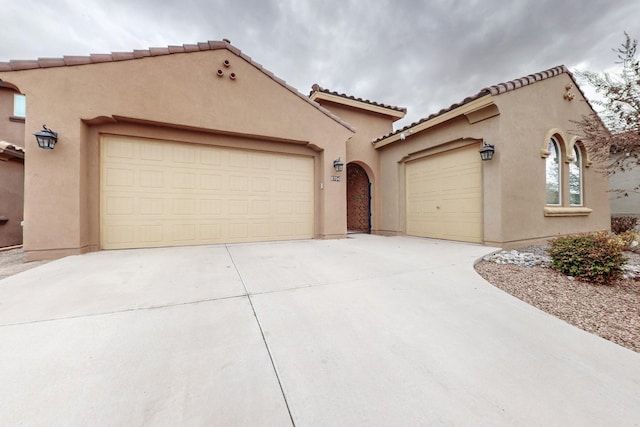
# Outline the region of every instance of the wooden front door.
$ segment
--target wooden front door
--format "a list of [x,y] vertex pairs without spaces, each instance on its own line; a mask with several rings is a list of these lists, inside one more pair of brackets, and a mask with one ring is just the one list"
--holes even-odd
[[370,233],[371,224],[370,219],[371,212],[370,207],[370,182],[366,171],[359,165],[351,163],[347,165],[347,227],[348,231],[353,232]]

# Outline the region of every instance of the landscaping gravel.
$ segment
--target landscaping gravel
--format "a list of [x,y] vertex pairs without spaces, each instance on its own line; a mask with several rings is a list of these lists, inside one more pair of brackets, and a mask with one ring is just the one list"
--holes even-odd
[[24,252],[21,248],[14,248],[16,249],[0,250],[0,280],[5,278],[49,262],[50,261],[43,261],[27,262]]
[[544,246],[531,246],[512,251],[501,251],[485,257],[476,266],[476,271],[491,284],[532,305],[588,332],[593,333],[634,351],[640,352],[640,254],[626,251],[628,262],[625,268],[625,279],[613,284],[604,286],[585,283],[564,275],[550,268],[550,260]]

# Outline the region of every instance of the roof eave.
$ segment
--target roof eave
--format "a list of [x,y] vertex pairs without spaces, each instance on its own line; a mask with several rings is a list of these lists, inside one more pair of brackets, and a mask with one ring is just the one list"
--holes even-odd
[[405,139],[407,134],[414,135],[445,122],[464,115],[471,124],[499,115],[499,112],[494,102],[492,95],[488,94],[479,98],[436,116],[428,120],[423,121],[395,132],[388,136],[376,141],[371,142],[377,150],[388,145]]
[[407,112],[385,107],[380,105],[376,105],[355,99],[352,99],[324,92],[315,91],[310,97],[311,100],[316,102],[321,101],[326,101],[345,106],[375,113],[390,117],[394,121],[404,118]]

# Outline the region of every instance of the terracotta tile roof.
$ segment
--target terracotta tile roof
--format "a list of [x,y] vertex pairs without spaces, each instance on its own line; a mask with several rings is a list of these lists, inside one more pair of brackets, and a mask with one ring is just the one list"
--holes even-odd
[[584,94],[575,81],[571,73],[563,64],[543,71],[502,83],[483,88],[475,94],[466,98],[460,102],[452,105],[402,128],[388,134],[380,137],[372,141],[374,144],[389,137],[405,131],[411,128],[462,106],[482,97],[489,95],[495,96],[518,89],[525,86],[565,73],[569,75],[584,98]]
[[131,52],[115,52],[108,54],[91,54],[87,56],[64,56],[60,58],[40,58],[36,60],[12,60],[8,62],[0,62],[0,72],[6,72],[56,67],[93,64],[138,59],[157,56],[213,50],[226,49],[245,60],[270,78],[349,130],[355,132],[353,127],[297,90],[253,60],[239,49],[231,44],[230,40],[224,39],[220,41],[200,42],[196,44],[187,44],[180,46],[171,46],[159,48],[151,48],[144,50],[135,50]]
[[394,106],[373,101],[352,96],[347,95],[343,93],[340,93],[323,88],[317,84],[313,84],[312,89],[309,95],[310,98],[315,92],[320,92],[328,94],[337,96],[348,99],[361,102],[372,105],[389,109],[405,113],[407,113],[407,108],[403,107]]
[[2,140],[0,140],[0,154],[7,154],[11,157],[16,157],[24,159],[24,152],[25,154],[24,148]]

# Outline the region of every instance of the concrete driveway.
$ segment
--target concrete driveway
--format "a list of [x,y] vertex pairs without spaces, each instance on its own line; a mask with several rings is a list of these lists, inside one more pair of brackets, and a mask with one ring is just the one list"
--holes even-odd
[[0,281],[0,425],[52,425],[105,426],[158,425],[177,426],[494,425],[637,425],[640,421],[640,355],[571,326],[520,301],[486,283],[473,271],[473,262],[493,248],[427,239],[358,235],[345,240],[283,242],[100,252],[58,260]]

